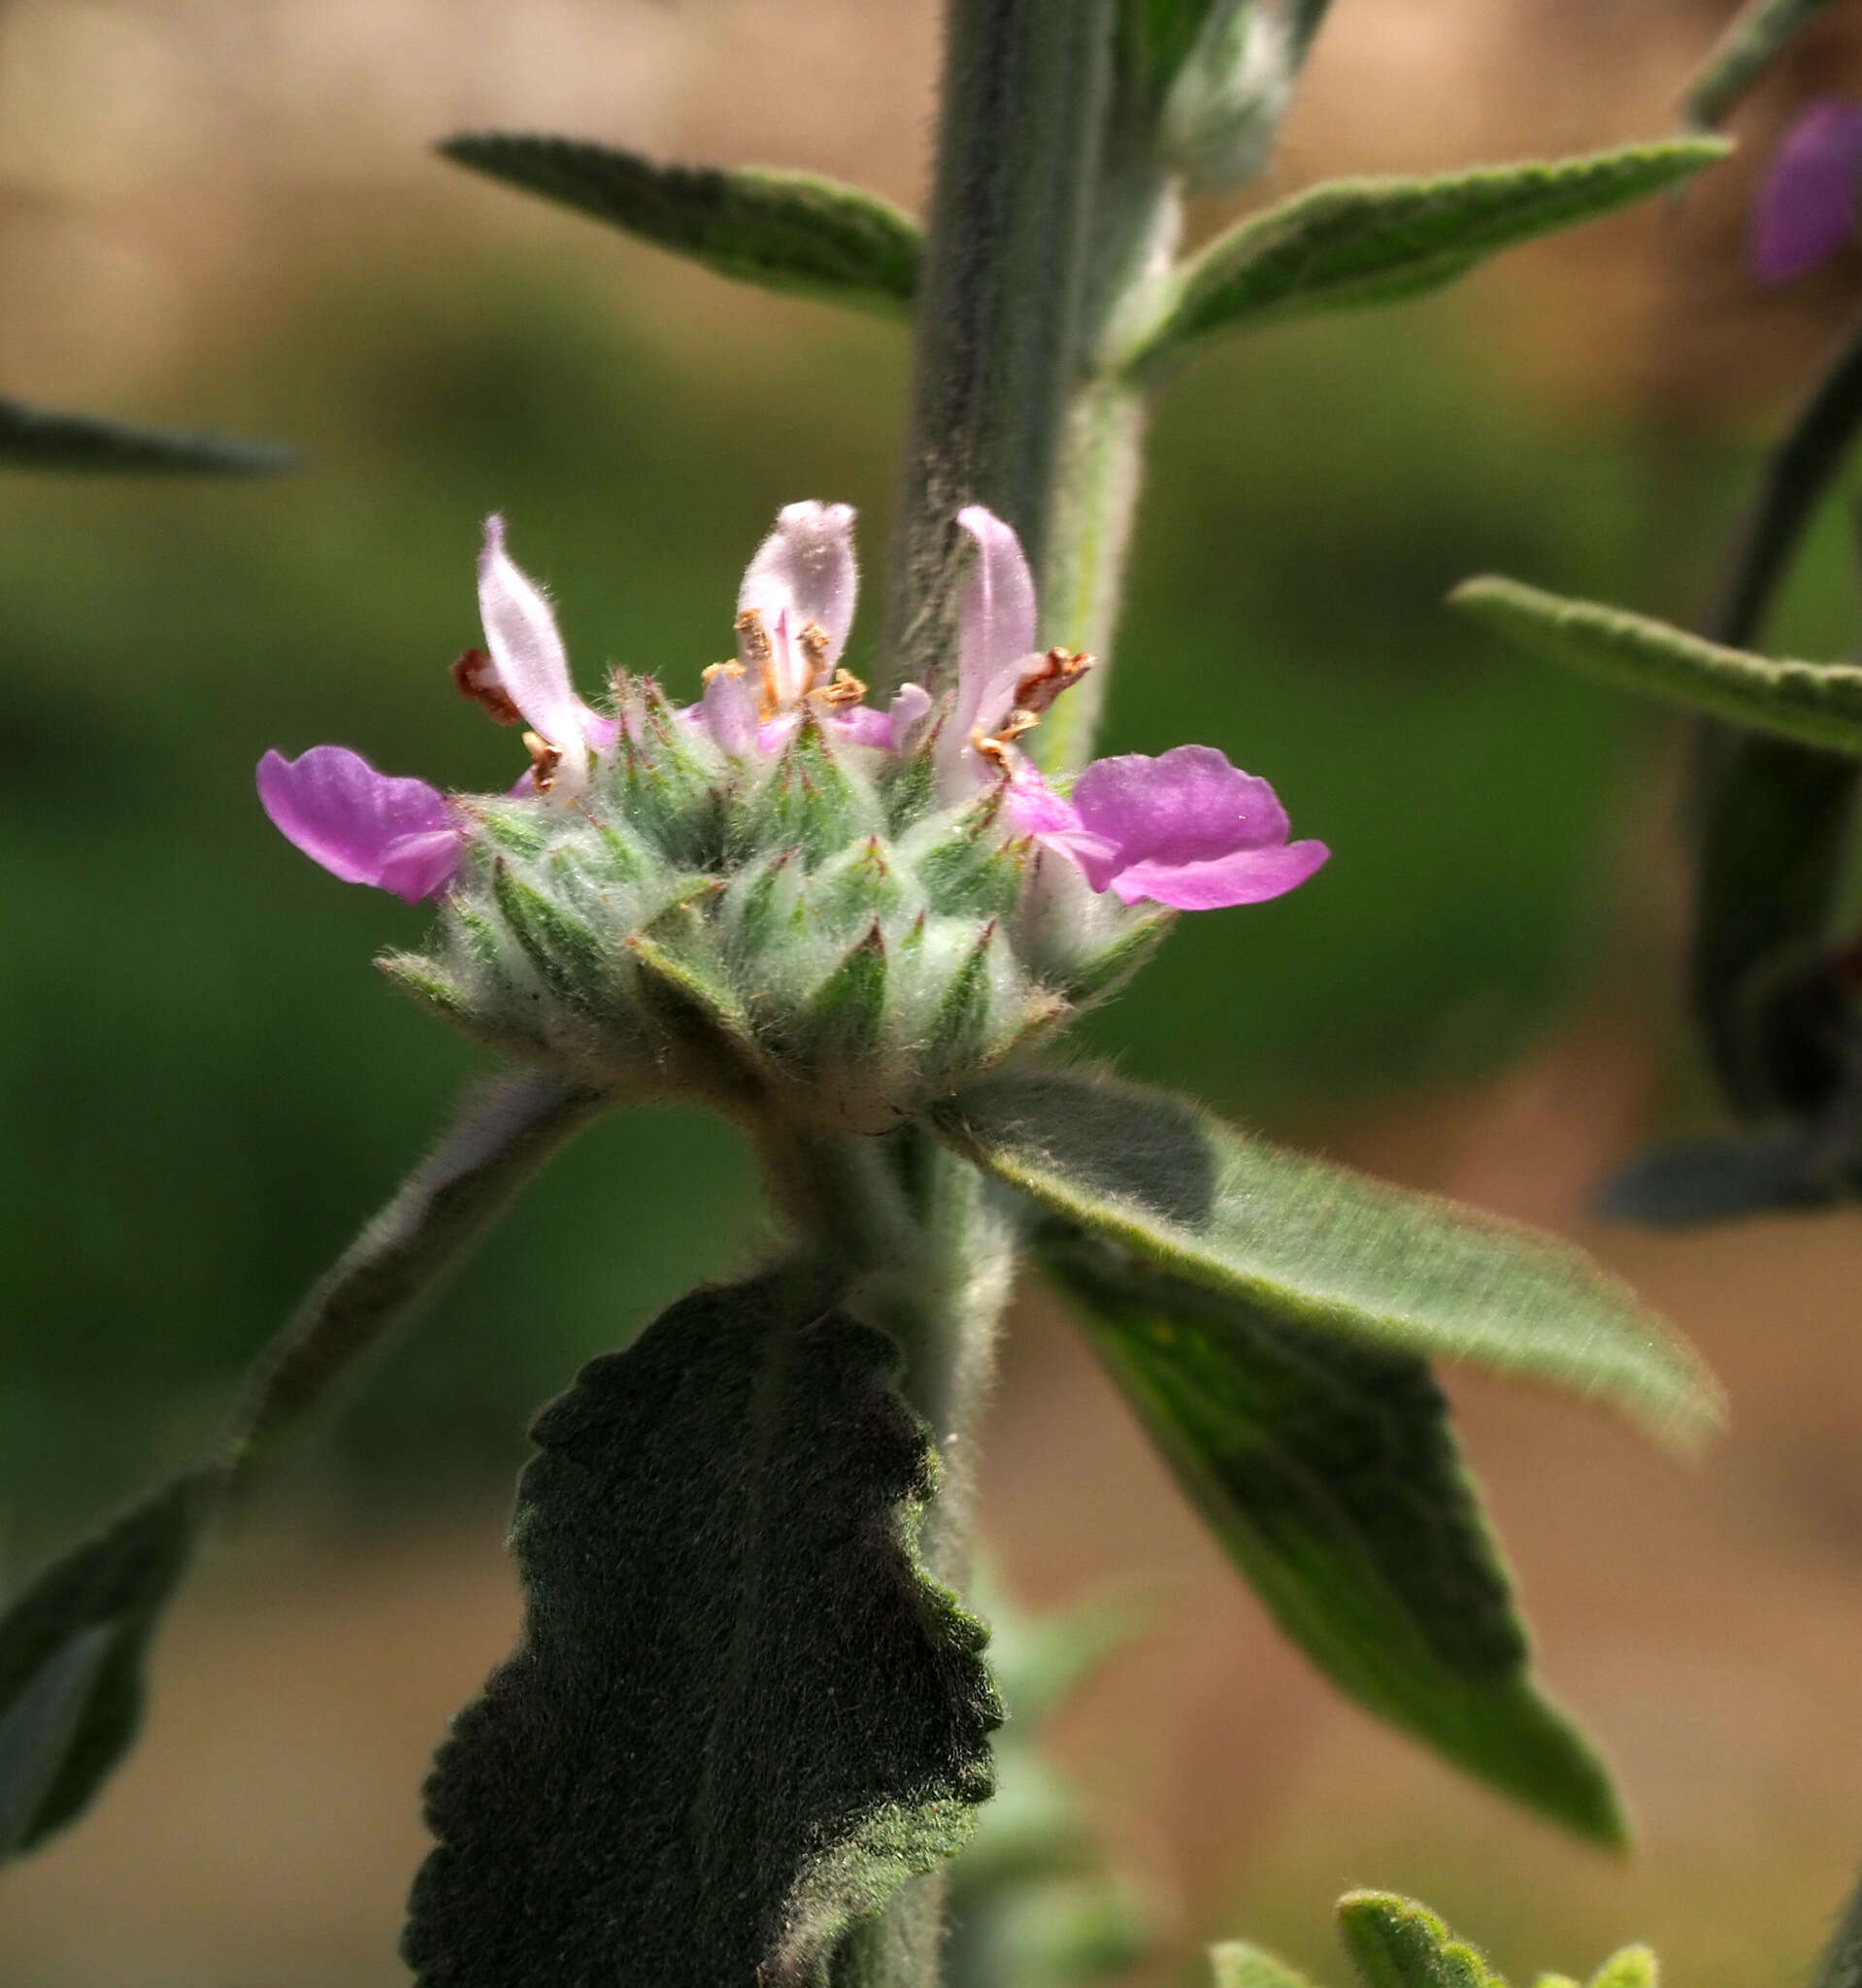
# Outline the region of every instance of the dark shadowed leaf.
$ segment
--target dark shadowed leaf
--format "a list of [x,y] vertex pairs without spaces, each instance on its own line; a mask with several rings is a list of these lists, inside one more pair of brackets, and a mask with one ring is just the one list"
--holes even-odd
[[211,1512],[218,1477],[202,1470],[181,1476],[117,1518],[105,1530],[44,1568],[0,1618],[0,1813],[7,1854],[21,1854],[80,1814],[129,1746],[142,1717],[146,1652]]
[[933,1444],[890,1385],[896,1355],[885,1338],[827,1308],[798,1275],[774,1274],[738,1287],[699,1291],[671,1308],[629,1351],[596,1360],[535,1425],[540,1453],[523,1474],[514,1537],[528,1604],[523,1640],[443,1745],[426,1796],[437,1845],[416,1880],[403,1951],[428,1988],[503,1988],[543,1978],[561,1988],[628,1981],[667,1988],[777,1988],[824,1982],[830,1951],[848,1925],[880,1910],[906,1876],[930,1870],[963,1843],[990,1782],[987,1736],[1000,1714],[981,1653],[983,1632],[917,1565],[912,1536],[937,1474]]
[[1344,1942],[1366,1988],[1507,1988],[1502,1976],[1493,1971],[1478,1949],[1453,1938],[1439,1917],[1413,1902],[1389,1893],[1363,1891],[1349,1893],[1338,1903],[1338,1917]]
[[1075,1231],[1046,1237],[1046,1263],[1077,1304],[1090,1339],[1206,1520],[1283,1628],[1348,1695],[1496,1788],[1584,1836],[1615,1845],[1627,1832],[1607,1770],[1571,1721],[1538,1693],[1530,1674],[1529,1647],[1503,1565],[1449,1424],[1447,1403],[1419,1357],[1291,1325],[1239,1300],[1185,1281]]
[[1862,1887],[1858,1887],[1847,1902],[1843,1914],[1820,1958],[1813,1977],[1813,1988],[1862,1988]]
[[1345,181],[1319,185],[1234,226],[1182,266],[1154,326],[1130,360],[1138,371],[1175,357],[1210,334],[1263,326],[1300,314],[1383,303],[1419,294],[1451,282],[1495,252],[1633,202],[1679,182],[1725,153],[1717,140],[1688,138],[1578,157],[1512,164],[1436,178]]
[[438,149],[448,157],[505,182],[567,205],[736,280],[895,315],[906,315],[915,290],[921,250],[920,230],[911,218],[875,194],[819,176],[766,168],[718,168],[657,163],[638,154],[586,142],[526,134],[468,133],[446,140]]
[[1236,1296],[1276,1319],[1429,1357],[1467,1361],[1605,1400],[1679,1444],[1701,1441],[1720,1419],[1719,1394],[1690,1347],[1624,1287],[1569,1246],[1512,1224],[1386,1185],[1247,1137],[1175,1096],[1073,1071],[1010,1072],[965,1089],[937,1109],[937,1128],[960,1152],[1065,1219],[1203,1285]]
[[1828,0],[1747,0],[1690,82],[1681,100],[1686,120],[1701,129],[1720,124],[1783,46],[1828,4]]
[[1624,690],[1649,695],[1784,739],[1862,755],[1862,667],[1773,659],[1719,646],[1655,619],[1587,601],[1565,598],[1502,578],[1485,577],[1465,582],[1449,596],[1449,603],[1533,657],[1574,670]]
[[44,410],[0,397],[0,469],[13,468],[251,475],[276,473],[291,467],[296,459],[291,450],[209,435],[148,428],[90,415]]
[[1659,1144],[1636,1156],[1611,1177],[1596,1200],[1599,1213],[1609,1218],[1662,1228],[1683,1228],[1745,1217],[1826,1207],[1855,1192],[1830,1164],[1833,1154],[1815,1129],[1792,1125],[1752,1133],[1684,1138]]

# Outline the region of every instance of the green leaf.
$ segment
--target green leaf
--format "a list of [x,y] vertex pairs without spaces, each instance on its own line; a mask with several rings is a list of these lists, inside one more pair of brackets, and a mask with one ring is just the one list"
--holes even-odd
[[1311,1988],[1306,1977],[1263,1950],[1248,1943],[1236,1941],[1214,1944],[1209,1950],[1214,1988]]
[[1445,285],[1501,249],[1618,208],[1678,182],[1724,153],[1723,142],[1696,137],[1557,160],[1526,162],[1435,178],[1344,181],[1323,184],[1236,225],[1184,264],[1175,277],[1156,322],[1129,362],[1134,371],[1153,367],[1213,333],[1260,327],[1302,314],[1390,302]]
[[1502,1562],[1448,1422],[1448,1405],[1421,1358],[1289,1324],[1247,1303],[1165,1274],[1076,1232],[1047,1238],[1046,1263],[1079,1306],[1090,1340],[1213,1530],[1289,1636],[1351,1697],[1480,1778],[1579,1834],[1615,1846],[1628,1835],[1607,1770],[1571,1721],[1538,1693],[1529,1673],[1529,1647]]
[[90,415],[44,410],[0,397],[0,469],[11,468],[255,475],[274,474],[294,466],[293,452],[272,446],[207,435],[149,428]]
[[1656,1956],[1646,1945],[1637,1944],[1622,1948],[1606,1960],[1591,1977],[1589,1988],[1659,1988],[1659,1968]]
[[1388,1893],[1361,1891],[1347,1894],[1336,1908],[1345,1944],[1367,1988],[1507,1988],[1503,1978],[1493,1971],[1477,1948],[1453,1938],[1439,1918],[1415,1903]]
[[1699,129],[1718,125],[1784,46],[1819,13],[1828,0],[1747,0],[1689,83],[1681,100],[1686,121]]
[[562,203],[741,282],[899,315],[908,315],[918,279],[922,234],[911,218],[875,194],[820,176],[767,168],[715,168],[657,163],[636,153],[563,138],[490,133],[455,135],[438,147],[443,155],[500,181]]
[[828,1957],[842,1932],[960,1847],[990,1786],[987,1736],[1001,1714],[980,1653],[985,1633],[916,1562],[914,1533],[938,1477],[935,1446],[892,1388],[892,1342],[831,1309],[792,1271],[692,1295],[670,1309],[629,1351],[596,1360],[535,1425],[540,1453],[523,1474],[514,1538],[528,1603],[523,1640],[443,1745],[426,1796],[437,1845],[416,1882],[404,1956],[431,1988],[506,1988],[520,1980],[652,1982],[654,1988],[793,1988],[825,1982]]
[[216,1471],[199,1470],[182,1475],[122,1514],[107,1528],[45,1567],[0,1618],[0,1855],[21,1855],[80,1814],[129,1747],[141,1720],[145,1693],[143,1672],[148,1646],[191,1557],[222,1480]]
[[1460,1359],[1603,1399],[1682,1446],[1702,1441],[1721,1417],[1718,1390],[1687,1343],[1576,1249],[1510,1223],[1385,1185],[1248,1138],[1177,1097],[1075,1072],[1031,1070],[989,1077],[939,1105],[935,1129],[960,1151],[1055,1214],[1191,1280],[1256,1306],[1273,1318],[1434,1358]]
[[1862,756],[1862,667],[1767,658],[1712,643],[1664,622],[1588,601],[1561,597],[1501,577],[1483,577],[1464,582],[1447,597],[1450,604],[1535,658],[1578,671],[1620,689],[1650,695],[1786,740]]

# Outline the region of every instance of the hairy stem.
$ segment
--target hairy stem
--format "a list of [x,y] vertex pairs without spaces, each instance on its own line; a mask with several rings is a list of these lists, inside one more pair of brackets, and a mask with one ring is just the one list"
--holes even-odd
[[982,502],[1015,528],[1038,575],[1044,568],[1052,494],[1086,284],[1090,200],[1111,74],[1115,0],[949,0],[937,164],[918,303],[914,385],[884,650],[889,675],[934,682],[948,664],[949,614],[960,555],[954,514],[965,502]]

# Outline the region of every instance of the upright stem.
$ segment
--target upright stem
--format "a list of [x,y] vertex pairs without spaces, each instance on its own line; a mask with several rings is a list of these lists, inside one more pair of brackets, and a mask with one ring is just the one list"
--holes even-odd
[[[1754,1063],[1746,997],[1754,972],[1795,945],[1821,941],[1840,885],[1856,804],[1857,769],[1853,759],[1712,724],[1703,728],[1696,753],[1699,828],[1696,929],[1691,944],[1690,977],[1699,1025],[1727,1099],[1743,1114],[1762,1117],[1777,1103],[1768,1072]],[[1808,525],[1862,432],[1862,328],[1857,329],[1792,422],[1772,457],[1729,559],[1727,580],[1709,627],[1713,639],[1740,648],[1756,643]]]
[[981,502],[1014,526],[1038,575],[1043,571],[1068,394],[1076,370],[1097,158],[1112,73],[1116,0],[949,0],[937,163],[918,306],[914,378],[884,653],[892,676],[934,681],[948,662],[949,613],[960,551],[954,514],[965,502]]

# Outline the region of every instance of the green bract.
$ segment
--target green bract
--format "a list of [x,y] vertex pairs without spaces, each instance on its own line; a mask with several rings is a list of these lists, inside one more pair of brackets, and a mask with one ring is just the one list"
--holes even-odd
[[935,799],[931,739],[901,754],[839,738],[809,709],[776,750],[730,755],[647,679],[616,681],[621,736],[572,802],[547,794],[479,804],[470,855],[444,906],[442,941],[431,954],[395,954],[382,963],[395,979],[479,1037],[610,1089],[699,1095],[739,1116],[770,1109],[847,1131],[884,1133],[1116,985],[1169,921],[1154,906],[1137,911],[1090,889],[1077,866],[1010,824],[1000,784],[955,806]]

